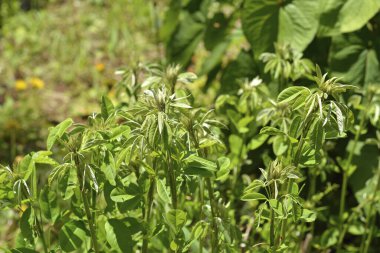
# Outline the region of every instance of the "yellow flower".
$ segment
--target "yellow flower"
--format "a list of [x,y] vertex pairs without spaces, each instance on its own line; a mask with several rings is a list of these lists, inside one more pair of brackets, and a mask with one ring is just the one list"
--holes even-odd
[[34,77],[30,79],[30,83],[33,88],[40,89],[44,88],[45,84],[44,81],[39,78],[35,77]]
[[27,88],[27,84],[24,80],[18,79],[20,80],[16,80],[15,85],[15,89],[18,91],[26,90]]
[[105,69],[105,64],[101,63],[97,63],[95,66],[96,70],[99,72],[103,72]]

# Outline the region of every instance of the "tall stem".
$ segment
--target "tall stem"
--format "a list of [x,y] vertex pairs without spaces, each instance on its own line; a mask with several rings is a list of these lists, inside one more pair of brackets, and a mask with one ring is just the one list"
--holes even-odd
[[[339,229],[342,230],[343,226],[343,221],[344,221],[343,217],[345,208],[345,197],[347,192],[348,174],[349,166],[351,165],[353,157],[359,138],[365,122],[366,114],[364,114],[361,119],[359,125],[359,127],[355,133],[354,142],[348,156],[347,161],[344,168],[343,175],[341,193],[340,199],[339,218]],[[339,253],[343,240],[343,237],[342,240],[338,243],[338,247],[337,249]]]
[[213,231],[212,236],[211,234],[212,240],[212,252],[218,252],[218,228],[216,223],[215,220],[217,216],[216,211],[216,205],[214,195],[214,193],[211,180],[210,178],[206,178],[206,183],[208,191],[210,202],[212,218],[212,223],[211,223]]
[[[45,238],[44,233],[42,226],[41,208],[40,207],[38,199],[37,179],[37,172],[35,167],[32,172],[31,179],[33,201],[32,206],[35,212],[35,218],[37,229],[37,231],[41,239],[42,245],[43,243],[44,252],[47,253],[49,252],[48,249]],[[37,215],[37,211],[38,213],[39,211],[40,221]],[[37,204],[37,209],[36,207]]]
[[[155,183],[155,179],[151,179],[150,187],[148,192],[147,201],[147,208],[144,217],[146,224],[150,224],[151,209],[152,209],[154,193]],[[142,253],[147,253],[148,251],[148,238],[145,237],[143,240]]]
[[79,154],[75,154],[74,159],[75,164],[77,168],[77,175],[79,183],[81,195],[84,206],[85,212],[90,230],[91,239],[93,247],[95,253],[99,252],[96,235],[96,229],[92,215],[90,210],[90,206],[88,200],[85,190],[85,188],[83,180],[83,172],[80,168],[80,161],[78,155]]
[[[367,116],[367,112],[365,108],[359,124],[359,127],[355,133],[354,142],[350,151],[343,171],[343,175],[341,193],[340,199],[339,218],[339,227],[340,231],[342,231],[344,219],[343,218],[345,207],[345,197],[347,192],[348,174],[349,166],[351,165],[354,153],[359,140],[360,135],[365,124]],[[337,252],[340,252],[341,248],[344,238],[344,233],[339,239],[337,247]],[[370,94],[367,100],[367,103],[364,105],[365,107],[371,103],[372,99],[372,94]]]
[[[363,253],[367,253],[371,244],[373,233],[375,228],[376,220],[376,210],[374,210],[375,205],[376,203],[374,198],[371,203],[370,209],[368,213],[367,226],[368,227],[369,225],[369,229],[368,236],[365,241],[365,233],[363,236],[362,248],[364,248],[359,252]],[[380,160],[379,162],[377,174],[377,180],[374,194],[373,198],[377,197],[376,196],[376,194],[380,189]]]
[[271,208],[270,215],[270,246],[271,248],[275,246],[275,230],[274,232],[275,226],[275,215],[274,210],[275,209]]
[[[212,225],[213,233],[211,234],[212,248],[212,253],[217,252],[218,252],[218,228],[216,223],[215,220],[217,216],[217,204],[214,197],[214,192],[211,179],[210,178],[206,178],[205,180],[210,202],[212,218],[211,227]],[[193,142],[196,150],[199,151],[202,157],[206,157],[206,153],[202,150],[198,150],[200,149],[198,140],[194,133],[194,131],[190,131],[191,135],[190,135]]]
[[171,197],[173,209],[177,209],[177,194],[176,183],[176,179],[175,172],[172,165],[171,155],[170,151],[167,151],[167,160],[168,170],[169,184],[171,193]]
[[[204,218],[203,208],[204,204],[204,189],[203,182],[201,178],[202,177],[198,177],[199,183],[199,190],[200,206],[201,206],[200,211],[200,220],[203,220]],[[202,238],[200,238],[199,245],[199,253],[202,253],[203,251],[203,242]]]

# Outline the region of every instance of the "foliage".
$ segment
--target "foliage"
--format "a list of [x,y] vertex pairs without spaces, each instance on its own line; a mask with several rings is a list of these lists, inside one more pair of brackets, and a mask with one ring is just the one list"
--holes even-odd
[[[160,59],[166,66],[137,63],[116,70],[121,81],[114,88],[115,96],[102,96],[98,112],[90,115],[86,123],[69,118],[49,129],[45,150],[30,153],[8,166],[0,166],[0,207],[19,224],[11,232],[15,240],[4,247],[4,251],[17,252],[248,252],[376,252],[379,247],[380,133],[379,45],[378,34],[380,1],[306,0],[232,0],[176,1],[169,1],[163,20],[158,12],[165,2],[153,1],[155,43],[162,41],[167,59]],[[200,74],[200,78],[191,72],[183,72],[177,63]],[[18,82],[18,88],[28,87],[27,83]],[[156,43],[156,51],[160,55],[161,45]]]
[[[138,89],[126,99],[135,102],[117,106],[107,97],[102,97],[101,112],[89,116],[87,124],[77,124],[70,118],[50,129],[47,141],[47,150],[28,155],[12,167],[1,167],[2,186],[1,192],[3,208],[21,208],[20,235],[25,240],[17,241],[15,250],[60,251],[68,252],[79,250],[134,252],[161,252],[166,250],[174,252],[238,252],[243,249],[267,252],[296,252],[302,247],[325,249],[332,247],[340,248],[347,232],[351,232],[351,222],[357,222],[360,213],[366,220],[363,234],[363,249],[368,248],[374,234],[375,203],[373,197],[358,196],[358,206],[350,217],[345,216],[345,203],[337,217],[342,234],[332,222],[323,233],[313,227],[323,218],[324,209],[332,207],[322,202],[334,189],[327,180],[325,191],[317,192],[315,186],[318,173],[309,179],[304,176],[309,169],[331,174],[330,167],[341,168],[346,179],[352,174],[352,155],[345,160],[338,160],[336,165],[329,164],[330,159],[340,159],[329,155],[328,146],[346,136],[354,121],[352,112],[343,99],[342,94],[355,87],[338,83],[336,78],[329,79],[316,66],[315,87],[289,86],[274,99],[259,77],[243,86],[236,96],[225,95],[218,98],[216,112],[203,107],[193,107],[194,96],[186,89],[197,78],[191,73],[179,73],[180,68],[173,65],[162,71],[154,65],[142,68],[153,74],[144,80],[136,79]],[[258,150],[262,146],[273,147],[273,153],[266,151],[261,157],[265,167],[252,178],[243,172],[249,151]],[[376,88],[370,87],[364,101],[375,107],[367,112],[376,114],[379,93]],[[355,136],[354,143],[368,118],[366,110]],[[303,183],[314,184],[307,196],[303,192]],[[59,162],[51,158],[52,152],[63,153]],[[51,168],[48,178],[43,178],[41,173],[47,166]],[[377,187],[377,172],[367,187]],[[313,236],[313,241],[297,241],[305,236]],[[127,81],[132,72],[126,71],[122,73]],[[370,204],[367,212],[362,205],[363,201]],[[226,136],[226,125],[230,128],[231,134]],[[45,181],[42,188],[37,183],[40,179]],[[227,136],[228,146],[222,142]],[[331,237],[326,241],[327,232]]]

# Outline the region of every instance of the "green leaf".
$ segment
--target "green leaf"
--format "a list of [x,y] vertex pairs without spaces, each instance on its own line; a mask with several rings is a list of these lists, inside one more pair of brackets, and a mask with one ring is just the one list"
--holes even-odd
[[286,139],[282,136],[278,135],[280,136],[275,136],[273,140],[273,150],[276,156],[280,156],[284,154],[287,150],[289,146]]
[[111,114],[113,114],[115,109],[110,99],[106,96],[102,96],[101,105],[101,114],[103,119],[106,120],[110,117]]
[[26,248],[15,248],[17,249],[13,249],[9,252],[16,253],[38,253],[38,252],[32,249]]
[[[257,188],[265,187],[265,183],[262,180],[256,179],[248,185],[244,190],[244,193],[249,193],[253,191],[256,193],[257,189],[256,191]],[[263,172],[267,173],[264,171],[263,171]],[[266,177],[265,175],[264,177]]]
[[254,150],[258,148],[263,145],[268,138],[268,135],[262,134],[260,134],[253,137],[252,138],[248,145],[248,149],[250,150]]
[[322,147],[322,145],[324,141],[324,132],[323,123],[321,119],[318,119],[313,126],[311,130],[310,139],[311,148],[315,150],[317,153]]
[[142,231],[142,227],[136,219],[128,217],[123,219],[109,219],[105,224],[105,230],[107,231],[106,236],[107,242],[111,245],[112,250],[117,250],[118,252],[133,253],[133,248],[136,243],[137,242],[133,240],[132,236],[137,233]]
[[219,12],[214,14],[212,18],[208,20],[208,22],[207,26],[205,30],[204,40],[205,48],[208,50],[212,50],[219,46],[219,42],[223,42],[228,35],[228,26],[230,19],[231,18],[227,18],[223,12]]
[[220,64],[223,58],[224,57],[229,45],[230,45],[230,41],[223,41],[219,43],[215,46],[215,47],[206,58],[203,63],[199,75],[204,75],[210,72],[211,71]]
[[52,154],[52,152],[50,151],[37,151],[39,152],[32,153],[32,157],[33,161],[37,164],[43,164],[54,165],[58,165],[58,163],[53,159],[48,156]]
[[282,3],[276,0],[245,0],[242,15],[242,19],[243,29],[246,36],[252,47],[256,57],[260,56],[263,52],[272,52],[274,43],[276,42],[289,44],[295,49],[299,51],[303,51],[313,39],[317,31],[319,14],[318,7],[318,1],[295,0],[288,3]]
[[302,120],[301,116],[298,115],[294,118],[293,119],[291,125],[289,129],[289,136],[294,138],[298,138],[300,134],[300,128],[302,121]]
[[187,220],[187,213],[179,209],[171,209],[166,215],[166,219],[168,224],[173,230],[177,232],[178,231],[184,226]]
[[343,81],[350,84],[359,85],[370,84],[380,82],[380,71],[379,73],[380,65],[379,61],[380,55],[380,37],[365,29],[359,32],[333,37],[329,62],[332,70],[332,75],[342,78]]
[[260,200],[267,200],[266,196],[260,193],[256,192],[249,192],[242,195],[241,200],[245,201]]
[[58,139],[62,137],[62,136],[71,125],[72,127],[73,121],[71,118],[68,118],[56,126],[51,128],[49,128],[49,134],[47,140],[47,148],[49,151],[57,140]]
[[157,118],[157,122],[160,135],[162,134],[164,126],[165,115],[166,114],[162,112],[158,112]]
[[169,191],[167,189],[166,185],[164,181],[160,179],[158,179],[157,182],[157,192],[159,196],[163,201],[166,204],[171,204],[171,199],[169,195]]
[[[308,88],[301,86],[293,86],[288,88],[287,88],[280,93],[277,98],[277,102],[280,103],[286,103],[293,104],[296,100],[298,98],[302,96],[303,98],[312,93],[310,91]],[[297,107],[299,107],[298,104]]]
[[277,214],[282,216],[283,214],[283,207],[281,202],[276,199],[269,199],[268,202],[272,210],[273,209]]
[[30,176],[35,169],[35,164],[31,155],[26,155],[20,162],[18,168],[18,173],[19,173],[24,176],[23,177],[24,180],[28,180]]
[[46,218],[53,221],[54,222],[56,221],[60,213],[59,206],[58,208],[57,201],[57,197],[55,191],[54,191],[47,186],[44,186],[44,187],[40,193],[40,204],[42,212]]
[[202,39],[205,28],[204,19],[203,15],[198,12],[193,14],[185,12],[182,19],[172,35],[168,43],[167,47],[167,54],[169,62],[175,62],[180,64],[184,66],[187,66],[195,50]]
[[302,209],[302,214],[300,218],[306,222],[313,222],[315,221],[317,216],[315,212],[308,209]]
[[116,178],[116,166],[114,158],[111,152],[107,150],[106,155],[104,161],[100,168],[101,170],[104,174],[109,183],[114,186],[116,185],[115,176]]
[[320,26],[318,32],[318,36],[333,36],[337,35],[341,33],[345,33],[352,32],[358,30],[364,26],[370,19],[376,15],[380,8],[380,1],[376,0],[356,1],[358,0],[321,0],[320,9],[321,7]]
[[215,174],[217,166],[214,162],[208,160],[195,155],[192,155],[186,159],[187,165],[184,170],[184,173],[188,175],[193,175],[205,177],[213,177]]
[[121,136],[125,136],[123,137],[128,138],[129,134],[131,130],[129,126],[123,125],[121,125],[116,127],[111,130],[110,140],[112,140],[120,137]]
[[331,247],[336,244],[337,244],[340,232],[339,232],[338,228],[334,227],[324,231],[321,237],[321,246],[325,248],[327,248]]
[[160,36],[164,42],[168,41],[175,30],[179,22],[179,19],[181,11],[182,3],[179,1],[175,0],[171,0],[164,17],[162,26],[160,30]]
[[190,109],[193,108],[189,105],[184,103],[180,103],[176,102],[178,103],[172,103],[171,106],[181,108]]
[[230,171],[231,170],[230,165],[230,159],[226,157],[220,157],[217,162],[218,164],[217,178],[215,179],[218,181],[223,181],[227,179]]
[[89,240],[87,231],[85,225],[83,221],[73,220],[72,220],[62,225],[64,226],[60,229],[59,236],[59,244],[62,250],[66,252],[71,252],[75,250],[82,249],[84,245],[85,246],[87,241]]
[[111,196],[110,194],[111,199],[115,202],[121,202],[119,203],[125,202],[136,197],[137,196],[129,194],[122,190],[118,188],[116,188],[111,191]]
[[338,127],[339,134],[342,135],[344,131],[345,123],[345,119],[341,110],[338,105],[334,102],[333,101],[331,102],[334,108],[335,109],[333,109],[336,116],[336,119]]
[[260,131],[260,134],[265,135],[281,135],[285,134],[284,132],[274,127],[267,126],[263,127]]
[[33,235],[34,219],[34,213],[30,207],[28,207],[23,213],[20,220],[20,228],[22,236],[30,243],[33,243],[34,239]]

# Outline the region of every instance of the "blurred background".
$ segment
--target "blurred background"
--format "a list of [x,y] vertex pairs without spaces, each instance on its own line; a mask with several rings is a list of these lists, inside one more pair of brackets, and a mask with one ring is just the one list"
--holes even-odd
[[70,116],[79,120],[98,110],[98,102],[101,94],[107,93],[112,97],[114,92],[113,88],[116,82],[114,72],[119,67],[132,65],[140,61],[155,61],[159,56],[156,50],[153,20],[156,11],[153,1],[145,4],[138,0],[114,0],[110,1],[96,0],[19,0],[1,0],[0,5],[0,149],[0,163],[11,164],[16,157],[31,151],[45,148],[45,139],[48,127],[57,123]]

